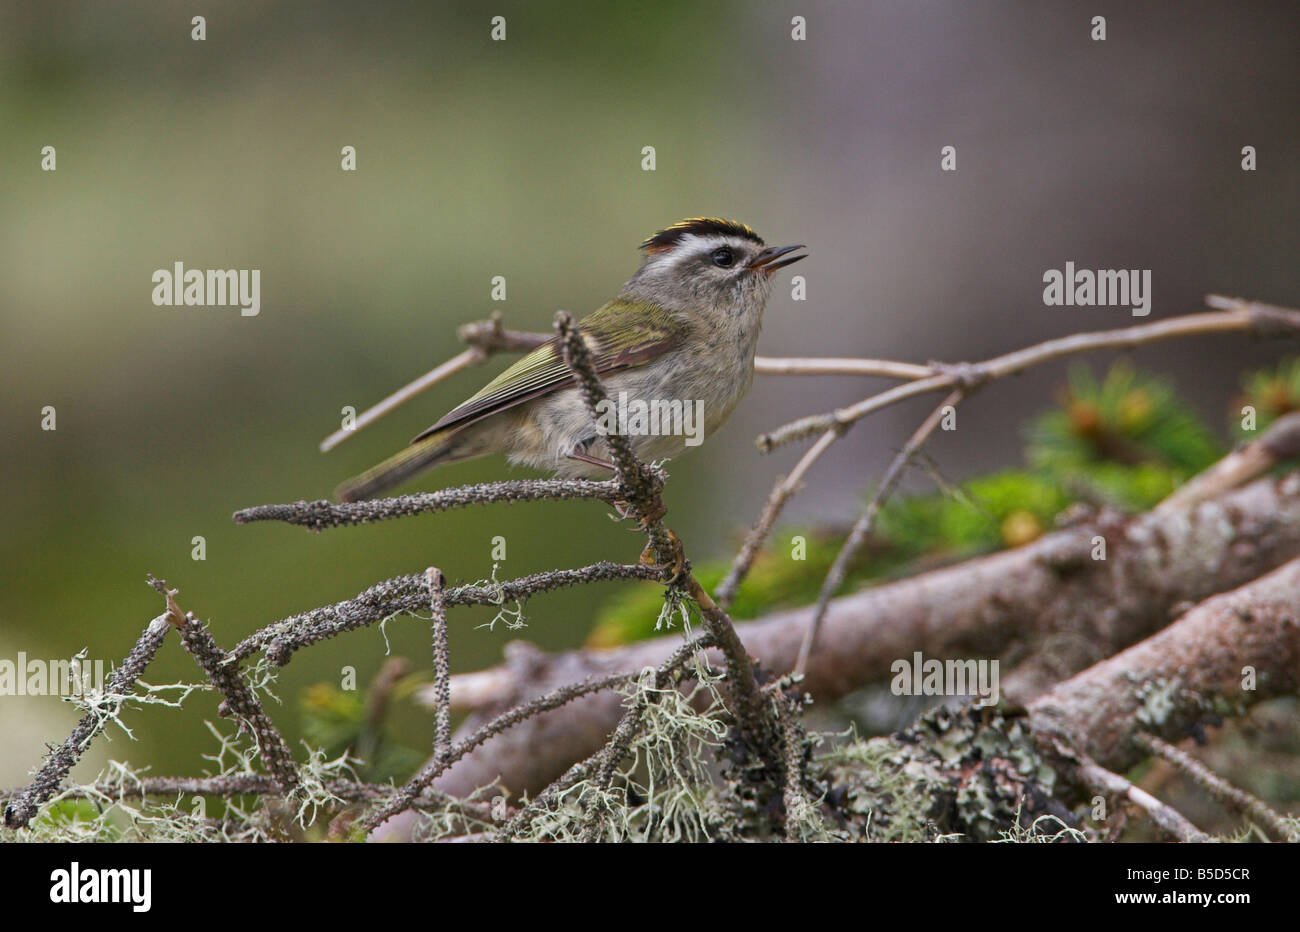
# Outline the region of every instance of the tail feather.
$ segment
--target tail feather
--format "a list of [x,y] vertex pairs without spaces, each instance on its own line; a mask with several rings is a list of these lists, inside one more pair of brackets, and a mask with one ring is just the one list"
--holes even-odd
[[447,434],[434,434],[408,447],[372,468],[340,485],[335,494],[340,502],[352,502],[371,498],[400,483],[429,467],[447,458],[450,452]]

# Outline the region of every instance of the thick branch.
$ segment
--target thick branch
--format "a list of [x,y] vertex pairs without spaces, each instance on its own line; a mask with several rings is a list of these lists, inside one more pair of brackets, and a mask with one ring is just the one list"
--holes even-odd
[[[812,656],[803,685],[819,701],[833,700],[861,686],[888,678],[892,662],[919,650],[936,659],[1027,655],[1046,642],[1048,665],[1035,665],[1003,683],[1003,690],[1025,702],[1059,681],[1163,627],[1180,607],[1250,581],[1300,554],[1300,476],[1263,480],[1187,511],[1155,512],[1125,520],[1113,515],[1047,535],[1031,544],[831,600],[821,632],[822,648]],[[544,730],[516,729],[511,749],[489,743],[452,769],[438,785],[454,795],[463,795],[501,775],[514,790],[539,789],[571,763],[594,752],[623,714],[618,699],[596,696],[549,714]],[[581,679],[656,666],[680,643],[673,636],[607,650],[585,650],[549,655],[522,644],[512,644],[504,667],[452,679],[454,701],[510,704]],[[813,609],[801,608],[736,626],[747,651],[769,669],[791,670]],[[1107,538],[1106,560],[1091,560],[1096,535]]]
[[1052,688],[1028,706],[1036,731],[1112,770],[1125,771],[1149,753],[1138,734],[1145,732],[1168,741],[1178,741],[1209,720],[1241,712],[1259,701],[1300,691],[1300,622],[1296,595],[1300,590],[1300,559],[1294,559],[1274,571],[1234,590],[1212,597],[1191,609],[1178,622]]

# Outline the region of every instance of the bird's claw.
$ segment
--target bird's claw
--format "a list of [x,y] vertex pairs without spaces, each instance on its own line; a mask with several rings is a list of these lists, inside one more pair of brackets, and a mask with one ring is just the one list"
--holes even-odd
[[[647,532],[653,526],[663,519],[668,511],[660,498],[656,497],[648,513],[639,517],[635,527],[642,532]],[[630,502],[623,500],[617,500],[611,503],[620,521],[637,515]]]
[[[638,523],[638,530],[647,531],[654,525],[661,521],[667,512],[666,506],[663,504],[662,499],[656,496],[649,512],[641,517]],[[672,540],[676,540],[675,534]],[[672,535],[671,531],[667,532]]]
[[658,569],[666,574],[670,573],[667,581],[670,586],[680,582],[687,572],[687,565],[683,547],[681,541],[673,531],[665,528],[672,550],[672,561],[665,563],[656,562],[657,555],[653,543],[648,543],[644,549],[639,559],[640,564]]

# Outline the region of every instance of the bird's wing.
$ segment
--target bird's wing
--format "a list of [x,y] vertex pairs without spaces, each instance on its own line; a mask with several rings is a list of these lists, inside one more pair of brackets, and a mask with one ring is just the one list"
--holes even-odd
[[[624,299],[617,299],[600,308],[578,324],[580,332],[586,336],[596,373],[603,375],[639,366],[663,354],[681,343],[681,325],[661,309]],[[535,349],[504,371],[479,391],[411,441],[415,443],[447,428],[461,428],[507,409],[573,384],[572,372],[563,360],[557,339]]]

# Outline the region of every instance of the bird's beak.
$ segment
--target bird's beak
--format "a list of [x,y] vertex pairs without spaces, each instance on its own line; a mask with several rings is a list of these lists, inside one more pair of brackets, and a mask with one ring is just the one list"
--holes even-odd
[[754,271],[761,271],[769,276],[779,269],[794,263],[806,257],[806,255],[798,255],[775,261],[792,252],[806,247],[800,244],[780,247],[770,247],[762,251],[747,265],[747,269]]

